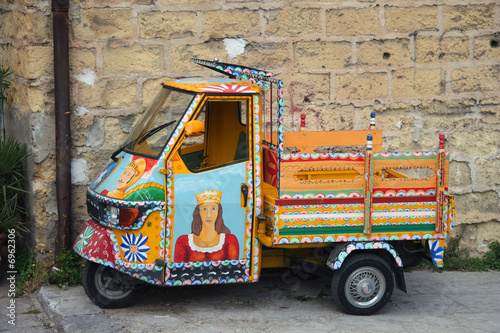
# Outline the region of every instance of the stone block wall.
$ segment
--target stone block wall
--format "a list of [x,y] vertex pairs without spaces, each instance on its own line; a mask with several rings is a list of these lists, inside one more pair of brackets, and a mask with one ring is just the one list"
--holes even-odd
[[[114,0],[70,1],[70,50],[73,151],[73,226],[76,233],[86,219],[85,190],[112,153],[126,137],[141,111],[152,100],[162,81],[180,77],[208,76],[214,73],[188,62],[191,57],[237,63],[272,71],[286,81],[286,130],[298,130],[302,111],[307,115],[307,130],[363,129],[368,127],[370,111],[377,111],[377,126],[384,131],[384,151],[435,150],[438,144],[438,133],[445,133],[451,154],[450,191],[456,195],[457,207],[455,225],[465,224],[466,232],[461,246],[476,255],[484,251],[491,241],[500,239],[500,4],[494,0],[459,1],[401,0],[292,1]],[[56,212],[54,198],[54,112],[50,0],[2,1],[0,7],[0,53],[2,64],[14,68],[14,82],[6,106],[6,123],[8,133],[15,126],[24,127],[20,132],[33,146],[32,193],[33,243],[51,248],[55,231]]]

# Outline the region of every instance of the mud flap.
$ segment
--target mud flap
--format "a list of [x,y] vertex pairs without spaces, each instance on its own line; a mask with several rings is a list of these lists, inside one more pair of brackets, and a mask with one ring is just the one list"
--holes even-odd
[[403,268],[399,267],[395,267],[394,273],[395,277],[396,285],[397,288],[405,293],[407,293],[404,275],[404,271]]

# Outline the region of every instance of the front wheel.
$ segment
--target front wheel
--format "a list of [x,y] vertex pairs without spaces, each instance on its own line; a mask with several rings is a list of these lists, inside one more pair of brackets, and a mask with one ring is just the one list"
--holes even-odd
[[124,308],[134,303],[140,292],[141,282],[114,269],[94,262],[87,261],[82,274],[82,285],[88,297],[97,305],[102,308]]
[[332,281],[332,292],[334,300],[346,313],[357,315],[369,315],[374,313],[383,307],[389,300],[392,294],[394,286],[394,279],[392,271],[386,261],[375,255],[371,254],[360,254],[348,259],[342,266],[339,271],[335,272]]

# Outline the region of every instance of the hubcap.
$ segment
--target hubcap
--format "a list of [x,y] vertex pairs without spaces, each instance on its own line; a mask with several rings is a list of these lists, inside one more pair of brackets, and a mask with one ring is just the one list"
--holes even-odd
[[386,288],[385,280],[383,274],[378,269],[368,266],[366,267],[361,267],[352,272],[347,279],[345,285],[345,291],[347,299],[349,302],[357,307],[364,308],[369,307],[377,303],[382,298]]
[[99,265],[95,275],[96,286],[99,292],[100,293],[109,299],[121,299],[129,295],[133,291],[134,285],[132,281],[128,281],[124,275],[114,269],[101,265]]

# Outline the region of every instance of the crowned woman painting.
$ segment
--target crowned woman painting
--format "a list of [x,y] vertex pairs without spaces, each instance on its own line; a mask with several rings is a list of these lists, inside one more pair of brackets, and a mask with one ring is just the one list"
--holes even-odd
[[222,216],[223,211],[220,203],[222,192],[212,190],[208,190],[195,195],[197,200],[197,205],[194,210],[190,234],[181,236],[177,239],[175,247],[174,260],[176,262],[210,261],[219,260],[229,260],[238,259],[239,253],[239,244],[237,239],[225,225]]

